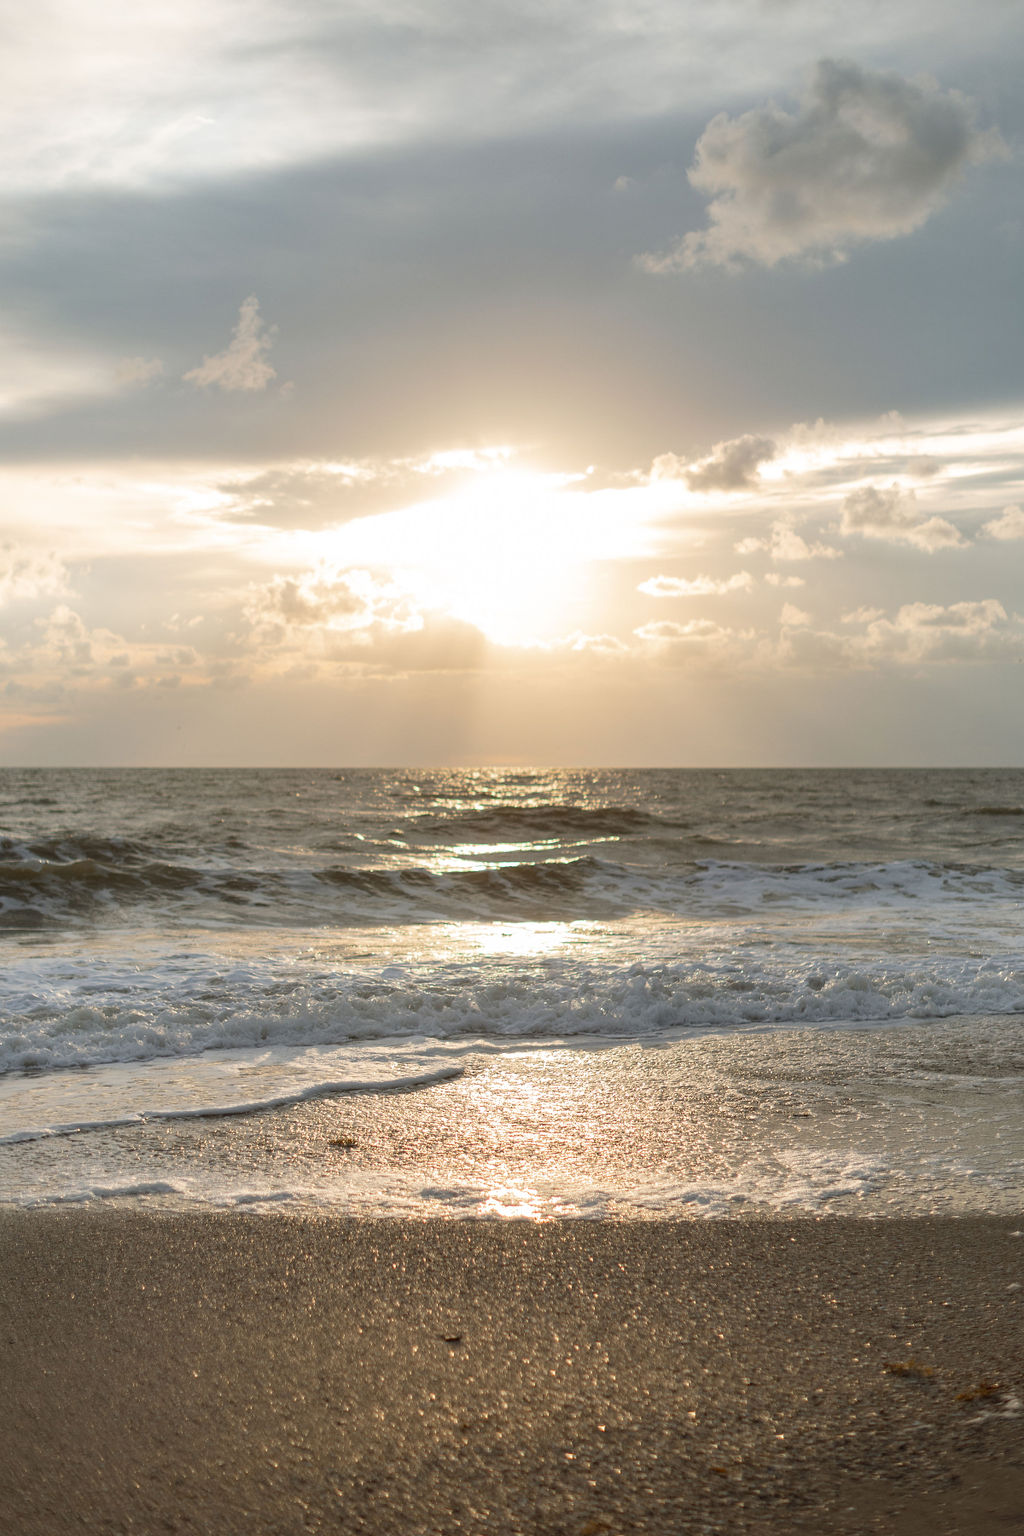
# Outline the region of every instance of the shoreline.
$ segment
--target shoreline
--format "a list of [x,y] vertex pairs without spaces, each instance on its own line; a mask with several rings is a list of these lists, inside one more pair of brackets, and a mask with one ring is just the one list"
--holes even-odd
[[1018,1525],[1024,1505],[1024,1241],[1021,1217],[545,1223],[220,1213],[0,1210],[0,1369],[2,1373],[0,1507],[17,1536],[61,1536],[67,1532],[330,1532],[561,1536],[697,1533],[898,1532],[903,1536],[970,1536]]
[[[1019,1023],[1013,1018],[984,1016],[863,1029],[794,1028],[568,1046],[543,1042],[495,1050],[482,1041],[417,1044],[393,1057],[385,1046],[313,1053],[317,1082],[402,1077],[406,1090],[309,1097],[290,1067],[257,1057],[226,1087],[211,1064],[173,1063],[130,1070],[113,1087],[86,1074],[28,1085],[22,1110],[9,1109],[10,1141],[0,1147],[0,1186],[13,1206],[151,1198],[178,1212],[275,1202],[333,1216],[452,1218],[488,1216],[671,1220],[834,1216],[1016,1215],[1024,1186],[1024,1070]],[[161,1114],[65,1137],[14,1140],[27,1126],[126,1114],[137,1108]],[[272,1111],[216,1116],[198,1113],[213,1102],[289,1099]],[[155,1087],[169,1077],[185,1116],[163,1118],[175,1105]],[[47,1094],[74,1090],[59,1112]],[[203,1069],[214,1072],[213,1088],[196,1088]]]

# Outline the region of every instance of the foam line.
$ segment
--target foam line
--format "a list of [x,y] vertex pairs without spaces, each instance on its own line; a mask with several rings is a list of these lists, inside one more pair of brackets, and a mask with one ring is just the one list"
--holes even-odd
[[144,1111],[117,1118],[72,1122],[45,1127],[23,1129],[0,1138],[0,1146],[95,1131],[126,1128],[153,1122],[216,1118],[254,1114],[323,1098],[353,1093],[390,1093],[424,1088],[464,1075],[464,1067],[447,1067],[431,1073],[379,1081],[342,1081],[315,1083],[294,1092],[236,1104]]

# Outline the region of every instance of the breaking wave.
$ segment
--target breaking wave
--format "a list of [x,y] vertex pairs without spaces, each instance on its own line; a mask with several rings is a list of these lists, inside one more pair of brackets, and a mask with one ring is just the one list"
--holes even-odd
[[305,969],[284,976],[272,957],[241,969],[195,952],[153,970],[84,957],[79,963],[36,961],[31,981],[23,976],[18,995],[0,1016],[0,1072],[37,1071],[184,1056],[220,1049],[335,1045],[385,1040],[536,1039],[578,1036],[637,1037],[677,1029],[729,1029],[1024,1012],[1024,955],[997,960],[920,957],[883,961],[831,959],[825,946],[817,956],[718,957],[667,963],[607,964],[552,957],[536,962],[420,963],[367,970]]

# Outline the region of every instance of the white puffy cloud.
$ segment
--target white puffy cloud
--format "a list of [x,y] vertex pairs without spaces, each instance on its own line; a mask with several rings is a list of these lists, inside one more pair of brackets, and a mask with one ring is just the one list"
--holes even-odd
[[1024,539],[1024,510],[1018,505],[1010,505],[1005,508],[999,516],[985,523],[980,531],[989,537],[1004,541]]
[[406,592],[393,583],[379,579],[367,570],[338,568],[323,562],[315,568],[297,576],[279,575],[251,592],[245,611],[248,621],[257,629],[318,629],[337,632],[368,630],[375,625],[402,632],[422,628],[423,617]]
[[67,595],[71,590],[67,568],[55,552],[36,552],[8,544],[0,547],[0,607],[15,602],[31,602],[46,597]]
[[825,544],[808,542],[787,520],[777,520],[766,537],[750,536],[738,541],[734,546],[737,553],[747,554],[765,551],[775,562],[797,562],[820,558],[833,559],[842,557],[843,552]]
[[901,606],[893,618],[873,618],[868,622],[863,636],[850,639],[850,652],[857,659],[870,662],[889,657],[907,662],[980,659],[1002,649],[1007,639],[1014,643],[1020,642],[1007,630],[1007,612],[998,600],[989,598],[978,601],[963,601],[946,605],[917,602]]
[[777,443],[766,437],[747,435],[716,445],[710,456],[691,467],[685,475],[690,490],[704,491],[745,489],[755,484],[760,465],[773,459],[777,452]]
[[203,363],[183,375],[185,380],[199,388],[215,387],[225,392],[261,391],[276,377],[276,372],[266,358],[276,333],[276,327],[267,328],[260,314],[259,303],[255,295],[249,295],[240,306],[239,317],[229,345],[224,351],[204,358]]
[[251,628],[244,640],[244,662],[251,675],[291,675],[300,672],[332,674],[339,669],[366,675],[392,675],[411,672],[475,670],[486,653],[486,641],[479,628],[444,613],[422,609],[402,587],[373,572],[323,563],[299,576],[280,576],[251,591],[243,613]]
[[639,584],[637,590],[645,594],[659,598],[670,598],[721,595],[736,591],[750,591],[754,585],[754,579],[749,572],[742,571],[730,577],[717,580],[709,576],[700,575],[691,579],[658,575]]
[[672,453],[661,454],[653,461],[651,475],[652,480],[684,480],[691,490],[703,492],[744,490],[756,485],[759,465],[776,457],[777,445],[773,440],[763,436],[745,435],[715,445],[710,455],[695,461],[687,461]]
[[1020,621],[1011,622],[1002,604],[996,598],[947,604],[911,603],[902,605],[891,618],[881,609],[864,607],[841,615],[846,633],[816,628],[809,615],[786,605],[782,614],[778,642],[761,648],[761,659],[768,664],[820,672],[838,668],[874,671],[887,668],[992,661],[1018,653],[1024,635]]
[[86,664],[94,659],[89,631],[78,613],[62,603],[46,619],[36,621],[42,632],[43,647],[57,660],[67,663]]
[[728,660],[730,664],[749,658],[756,636],[752,630],[736,630],[707,619],[695,619],[687,622],[653,621],[636,628],[632,633],[652,654],[654,659],[671,666],[698,657],[713,663]]
[[797,588],[806,585],[805,578],[793,575],[783,575],[777,572],[770,572],[765,575],[765,582],[774,587]]
[[849,61],[819,61],[798,110],[791,114],[773,103],[732,118],[723,112],[712,119],[699,140],[689,178],[694,188],[710,197],[708,228],[689,233],[668,253],[641,258],[647,270],[662,272],[713,264],[731,268],[746,260],[771,267],[786,259],[842,260],[857,243],[895,238],[916,230],[944,203],[965,168],[1001,151],[999,135],[977,128],[972,105],[960,92],[943,90],[932,80],[869,70]]
[[629,654],[630,647],[618,637],[604,633],[592,634],[577,630],[564,637],[564,648],[578,655],[586,655],[602,659],[621,659]]
[[32,627],[36,638],[22,645],[17,652],[18,664],[29,674],[45,673],[76,677],[87,675],[100,665],[109,665],[115,658],[124,654],[125,641],[122,636],[102,626],[90,627],[77,611],[62,603],[45,616],[35,620]]
[[867,486],[854,491],[843,500],[839,530],[845,535],[856,534],[892,542],[904,542],[927,552],[933,552],[939,549],[963,547],[967,542],[957,528],[947,520],[937,516],[927,517],[921,513],[913,490],[905,490],[895,483],[886,489]]
[[669,620],[653,621],[637,628],[633,632],[641,639],[651,641],[674,641],[684,639],[704,638],[722,632],[720,626],[710,620],[700,619],[683,623]]
[[847,624],[869,624],[884,617],[884,610],[876,607],[862,606],[854,610],[842,614],[842,623]]

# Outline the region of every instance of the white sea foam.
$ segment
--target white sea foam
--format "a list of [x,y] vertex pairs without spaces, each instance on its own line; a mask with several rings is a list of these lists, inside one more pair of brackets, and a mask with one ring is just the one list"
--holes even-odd
[[[589,961],[556,955],[540,960],[453,962],[440,958],[423,963],[342,970],[311,963],[282,965],[273,957],[229,965],[210,955],[167,956],[148,967],[99,955],[55,962],[33,959],[8,968],[2,987],[6,1017],[0,1019],[0,1072],[45,1070],[181,1056],[218,1049],[324,1045],[415,1036],[448,1039],[487,1035],[503,1040],[578,1035],[644,1035],[669,1030],[925,1018],[1024,1012],[1024,954],[971,958],[918,953],[840,959],[826,953],[808,956],[805,936],[795,943],[782,932],[769,948],[770,930],[721,953],[706,949],[684,963]],[[831,948],[840,950],[843,936],[832,934]]]
[[48,1205],[79,1205],[94,1201],[104,1201],[118,1199],[136,1202],[147,1197],[180,1195],[183,1191],[180,1186],[163,1181],[138,1181],[106,1185],[96,1185],[53,1192],[42,1192],[28,1196],[18,1203],[27,1208]]

